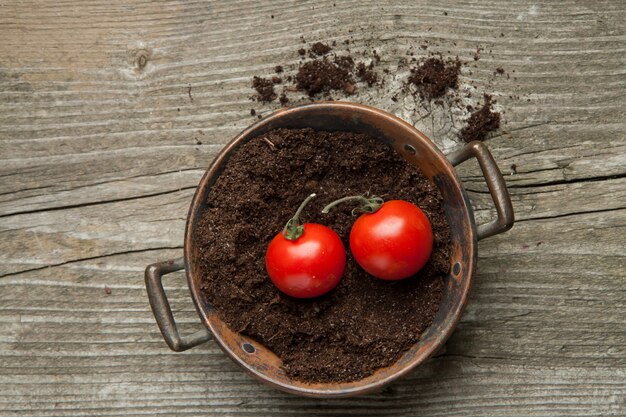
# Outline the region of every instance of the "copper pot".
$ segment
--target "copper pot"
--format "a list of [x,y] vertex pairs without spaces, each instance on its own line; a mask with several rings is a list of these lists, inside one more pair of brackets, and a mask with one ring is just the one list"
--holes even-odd
[[[188,349],[213,338],[225,352],[249,374],[280,390],[305,396],[325,398],[352,396],[378,390],[414,369],[442,347],[458,323],[465,307],[477,260],[477,241],[510,229],[514,221],[512,204],[502,175],[487,148],[482,142],[473,142],[446,156],[421,132],[393,115],[372,107],[344,102],[321,102],[276,111],[243,131],[222,150],[203,176],[193,198],[187,218],[184,247],[184,258],[152,264],[146,268],[145,279],[149,300],[158,325],[169,348],[178,352]],[[451,228],[453,246],[443,301],[433,323],[416,343],[394,364],[358,381],[335,383],[306,383],[290,379],[281,368],[281,360],[259,342],[233,331],[221,320],[200,289],[201,279],[198,268],[198,250],[194,238],[195,227],[205,209],[209,191],[230,157],[240,145],[272,129],[305,127],[330,131],[338,130],[366,133],[389,144],[410,163],[419,167],[426,176],[437,185],[443,195],[446,218]],[[162,285],[162,275],[185,268],[191,296],[201,319],[207,329],[188,336],[180,336]],[[497,218],[486,224],[476,225],[469,199],[453,167],[473,157],[478,160],[497,211]]]

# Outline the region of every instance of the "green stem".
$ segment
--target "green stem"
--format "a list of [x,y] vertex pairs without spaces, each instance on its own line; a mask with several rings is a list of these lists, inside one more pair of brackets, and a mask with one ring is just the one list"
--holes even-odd
[[282,235],[287,239],[293,241],[297,239],[302,235],[304,231],[304,227],[300,220],[300,216],[303,210],[306,206],[312,199],[316,197],[315,192],[306,198],[301,204],[294,215],[287,223],[282,231]]
[[339,204],[350,201],[356,201],[360,203],[360,206],[353,209],[352,212],[353,215],[360,211],[364,213],[374,213],[380,209],[384,202],[382,198],[375,196],[369,197],[358,195],[360,196],[348,196],[337,200],[332,202],[322,209],[322,213],[326,214],[334,207]]

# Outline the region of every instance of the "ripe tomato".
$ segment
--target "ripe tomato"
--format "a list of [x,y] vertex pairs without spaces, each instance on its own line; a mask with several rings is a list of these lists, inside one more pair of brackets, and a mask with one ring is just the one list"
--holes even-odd
[[282,232],[273,238],[268,247],[266,254],[266,269],[271,280],[278,289],[291,296],[299,298],[310,298],[319,296],[332,290],[339,282],[345,269],[346,255],[342,241],[334,231],[323,225],[311,223],[301,224],[299,216],[310,200],[314,198],[316,194],[311,194],[303,202],[297,210],[295,214],[287,223]]
[[344,272],[346,260],[345,250],[342,242],[338,235],[331,229],[320,224],[306,223],[303,227],[303,234],[294,240],[290,240],[280,233],[270,242],[266,255],[266,269],[272,281],[277,288],[288,295],[299,298],[310,298],[319,296],[328,292],[337,286]]
[[398,200],[393,200],[384,203],[376,212],[361,215],[352,226],[350,237],[350,246],[355,259],[364,270],[376,277],[386,280],[398,280],[414,275],[425,265],[429,258],[432,250],[433,240],[432,228],[428,219],[418,207],[406,201]]

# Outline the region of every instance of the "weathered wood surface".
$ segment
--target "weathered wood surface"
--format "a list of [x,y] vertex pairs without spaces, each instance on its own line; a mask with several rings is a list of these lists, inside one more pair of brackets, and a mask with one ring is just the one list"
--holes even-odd
[[[0,5],[0,416],[262,415],[387,415],[391,416],[624,415],[626,388],[626,179],[626,7],[622,1],[394,1],[382,6],[376,1],[263,1],[221,2],[41,2],[4,1]],[[212,342],[183,354],[172,353],[165,347],[148,306],[141,273],[146,264],[181,255],[185,213],[197,182],[214,155],[235,134],[252,121],[251,106],[266,114],[272,107],[250,104],[250,77],[269,73],[276,63],[295,63],[302,34],[308,41],[354,39],[354,47],[376,48],[391,71],[408,46],[428,38],[440,49],[470,62],[478,45],[490,50],[461,81],[491,90],[506,113],[505,132],[487,142],[504,172],[514,163],[518,172],[507,176],[518,221],[512,232],[481,242],[478,273],[468,310],[444,353],[383,393],[353,399],[322,401],[293,397],[270,389],[245,376]],[[447,151],[460,145],[450,130],[439,128],[434,117],[417,123],[405,102],[394,103],[388,88],[356,99],[393,112],[415,123]],[[184,332],[200,328],[180,274],[167,278],[166,286]],[[492,205],[475,163],[465,163],[460,170],[482,221],[493,215]],[[495,67],[503,66],[512,76],[487,86]]]

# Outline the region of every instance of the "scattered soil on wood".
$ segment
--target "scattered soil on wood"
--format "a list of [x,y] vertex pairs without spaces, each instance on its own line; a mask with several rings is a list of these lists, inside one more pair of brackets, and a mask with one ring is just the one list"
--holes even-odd
[[487,138],[488,134],[500,128],[501,114],[498,112],[494,112],[492,108],[492,96],[485,94],[484,97],[484,103],[482,107],[471,114],[465,127],[460,131],[459,136],[466,142],[470,142],[474,140],[483,140]]

